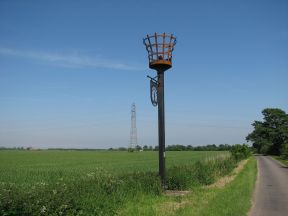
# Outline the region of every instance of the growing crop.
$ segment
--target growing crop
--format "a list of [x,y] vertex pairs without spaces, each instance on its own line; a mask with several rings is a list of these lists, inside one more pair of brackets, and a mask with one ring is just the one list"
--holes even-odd
[[[71,152],[24,152],[6,152],[6,153],[14,156],[14,161],[11,163],[11,157],[1,157],[2,162],[0,166],[1,173],[0,180],[0,215],[6,216],[11,215],[103,215],[115,215],[126,203],[139,197],[147,195],[152,196],[162,196],[162,189],[157,171],[157,154],[153,153],[127,153],[115,152],[111,153]],[[183,154],[182,152],[170,152],[167,157],[168,162],[167,179],[167,184],[170,189],[185,189],[201,185],[206,185],[212,183],[220,176],[227,174],[235,167],[236,163],[227,153],[201,153],[187,152]],[[53,160],[49,157],[39,157],[39,155],[44,155],[47,154],[54,156]],[[0,153],[5,156],[5,151]],[[104,157],[110,156],[109,160]],[[97,156],[101,158],[93,158]]]

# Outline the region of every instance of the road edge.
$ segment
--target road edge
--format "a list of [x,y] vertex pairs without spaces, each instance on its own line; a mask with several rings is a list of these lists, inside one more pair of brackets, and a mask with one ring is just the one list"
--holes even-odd
[[273,159],[275,161],[280,165],[284,167],[288,167],[288,166],[275,158],[269,155],[269,157]]
[[256,160],[257,168],[256,166],[257,172],[256,181],[254,187],[254,189],[251,200],[251,205],[250,209],[247,214],[247,216],[252,216],[253,211],[252,213],[252,211],[254,206],[255,206],[256,196],[258,190],[256,189],[258,189],[260,180],[259,181],[260,177],[260,173],[259,164],[257,157],[256,156],[258,155],[253,155],[253,156]]

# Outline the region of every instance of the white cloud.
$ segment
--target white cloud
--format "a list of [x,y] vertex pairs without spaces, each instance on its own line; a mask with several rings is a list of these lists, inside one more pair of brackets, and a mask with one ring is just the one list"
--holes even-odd
[[44,52],[28,50],[21,50],[8,48],[0,47],[0,55],[8,56],[12,56],[25,58],[42,61],[52,63],[60,66],[73,67],[86,67],[103,68],[121,70],[142,70],[142,68],[130,65],[116,61],[112,60],[105,59],[98,57],[87,56],[73,53],[74,54],[65,54]]

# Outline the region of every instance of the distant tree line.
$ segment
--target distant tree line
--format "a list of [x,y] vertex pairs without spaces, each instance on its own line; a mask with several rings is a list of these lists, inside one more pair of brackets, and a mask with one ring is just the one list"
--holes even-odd
[[262,111],[263,117],[263,121],[256,121],[251,125],[254,127],[254,131],[249,134],[246,138],[247,141],[252,141],[253,147],[257,153],[277,155],[281,155],[284,159],[288,159],[288,115],[283,110],[276,108],[267,108]]
[[[167,152],[168,151],[230,151],[233,145],[223,144],[218,145],[212,144],[201,146],[195,146],[189,145],[185,146],[185,145],[176,144],[174,145],[169,145],[165,148]],[[143,147],[139,145],[138,145],[133,149],[123,147],[115,148],[110,148],[107,150],[114,151],[158,151],[158,146],[152,147],[154,146],[150,146],[144,145]]]
[[0,146],[0,150],[31,150],[31,147],[4,147]]
[[67,151],[104,151],[108,149],[97,149],[83,148],[79,149],[81,148],[49,148],[45,149],[29,147],[4,147],[0,146],[0,150],[20,150],[27,151],[31,150],[35,151],[48,150]]
[[63,151],[67,150],[74,151],[104,151],[107,149],[98,149],[84,148],[48,148],[48,150],[58,150],[62,151],[63,149]]
[[[169,145],[166,147],[166,151],[230,151],[234,145],[222,144],[218,145],[212,144],[201,146],[195,146],[189,145],[185,146],[185,145],[176,144],[174,145]],[[55,148],[41,149],[37,149],[30,147],[0,147],[0,150],[59,150],[63,151],[67,150],[76,151],[104,151],[108,149],[91,149],[85,148],[81,149],[69,148]],[[144,145],[143,147],[139,145],[132,149],[124,147],[110,148],[107,150],[112,151],[158,151],[158,146],[152,146]]]
[[202,146],[198,146],[186,145],[188,146],[181,145],[177,144],[179,145],[169,145],[166,147],[166,151],[229,151],[232,147],[232,145],[224,144],[217,145],[213,144],[206,145]]

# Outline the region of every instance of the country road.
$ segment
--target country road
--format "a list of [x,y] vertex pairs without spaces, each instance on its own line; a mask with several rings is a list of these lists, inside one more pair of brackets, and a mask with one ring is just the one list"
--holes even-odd
[[258,179],[257,179],[252,208],[248,216],[288,216],[288,168],[275,161],[275,160],[268,156],[256,156],[257,160],[258,168]]

